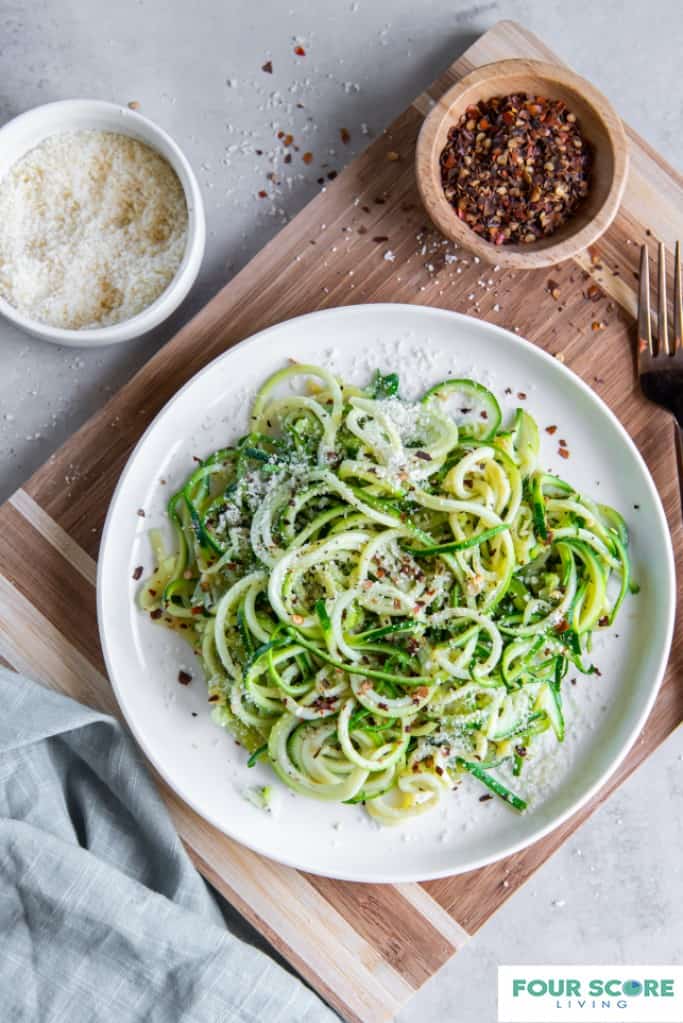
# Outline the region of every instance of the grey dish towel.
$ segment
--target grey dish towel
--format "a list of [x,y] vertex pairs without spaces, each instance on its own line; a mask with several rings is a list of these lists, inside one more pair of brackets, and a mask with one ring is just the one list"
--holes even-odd
[[133,742],[117,722],[0,667],[0,1017],[1,1023],[172,1023],[329,1023],[338,1019],[313,993],[265,954],[237,937],[226,928],[221,912],[187,856]]

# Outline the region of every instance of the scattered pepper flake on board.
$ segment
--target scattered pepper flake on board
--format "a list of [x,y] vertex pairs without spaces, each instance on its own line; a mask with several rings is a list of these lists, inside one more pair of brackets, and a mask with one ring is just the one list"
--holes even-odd
[[560,447],[559,449],[558,447],[558,452],[559,456],[566,460],[570,458],[570,453],[568,449]]
[[294,47],[294,52],[297,56],[302,57],[306,56],[306,52],[303,46],[299,45],[298,45]]
[[192,680],[192,675],[186,671],[180,670],[178,674],[178,683],[182,685],[186,686],[190,684]]
[[271,74],[273,73],[273,66],[272,61],[268,60],[262,65],[261,70],[266,73]]
[[313,153],[309,151],[303,152],[302,158],[303,162],[308,165],[313,162]]
[[133,580],[138,581],[141,577],[143,573],[143,566],[139,564],[135,569],[132,574]]
[[128,102],[128,108],[134,111],[136,111],[140,109],[140,102],[136,100],[133,100]]
[[145,517],[145,513],[144,509],[140,508],[139,508],[136,513],[138,517],[144,518]]
[[557,430],[557,426],[553,424],[546,427],[545,429],[548,434],[553,435]]
[[150,618],[154,620],[159,620],[162,616],[162,612],[161,608],[157,608],[150,612]]
[[373,242],[378,243],[384,243],[388,241],[389,237],[385,235],[378,235],[373,237]]
[[351,140],[351,136],[349,130],[343,127],[340,130],[340,138],[343,144],[348,144]]
[[526,400],[527,396],[528,395],[524,392],[521,391],[517,393],[517,398],[520,400]]
[[546,289],[553,299],[558,300],[560,296],[559,286],[555,280],[549,279],[546,286]]
[[588,287],[586,292],[586,296],[590,301],[597,302],[603,297],[603,293],[597,284],[593,283]]
[[264,190],[259,190],[258,195],[259,198],[266,198],[268,193]]

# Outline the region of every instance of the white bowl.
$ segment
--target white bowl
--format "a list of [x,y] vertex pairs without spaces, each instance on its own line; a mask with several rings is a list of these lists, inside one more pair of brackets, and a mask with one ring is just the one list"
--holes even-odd
[[169,317],[183,301],[197,277],[204,253],[206,232],[203,203],[197,180],[186,157],[170,136],[153,122],[128,108],[104,101],[79,99],[55,102],[34,108],[16,117],[0,128],[0,181],[21,157],[48,137],[66,132],[93,129],[126,135],[147,144],[167,160],[177,174],[184,191],[188,212],[187,240],[183,258],[171,282],[158,298],[138,314],[114,325],[76,330],[55,327],[30,318],[0,297],[0,312],[9,320],[30,334],[56,344],[78,347],[99,347],[140,337]]

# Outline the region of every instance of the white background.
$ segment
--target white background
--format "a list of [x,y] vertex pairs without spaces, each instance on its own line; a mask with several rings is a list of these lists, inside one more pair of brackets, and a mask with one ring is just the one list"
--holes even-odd
[[[626,968],[607,965],[575,966],[562,967],[533,965],[529,966],[501,966],[498,971],[498,1020],[503,1023],[622,1023],[679,1023],[683,1016],[683,967],[633,965]],[[615,995],[590,996],[590,982],[596,979],[604,984],[615,981],[614,989],[619,990],[624,982],[635,980],[644,985],[645,980],[672,982],[673,995],[659,996],[642,994],[630,997]],[[514,996],[514,978],[524,979],[528,985],[533,979],[558,984],[561,980],[570,978],[579,981],[581,998],[532,994],[522,990]],[[555,992],[562,989],[558,986],[554,986]]]
[[[464,4],[459,0],[335,0],[241,2],[237,0],[122,0],[115,4],[92,0],[0,0],[0,120],[47,100],[79,96],[140,102],[142,111],[170,131],[184,149],[198,173],[208,211],[209,243],[200,282],[176,317],[154,339],[104,352],[58,351],[0,324],[0,496],[6,496],[36,467],[280,227],[281,218],[295,214],[318,189],[313,171],[294,181],[272,216],[270,202],[256,199],[266,167],[252,155],[227,154],[226,147],[246,143],[273,149],[273,121],[288,121],[282,110],[268,108],[270,92],[286,93],[295,80],[310,79],[303,100],[314,118],[312,150],[327,153],[331,168],[339,168],[367,143],[360,124],[378,132],[479,34],[501,17],[514,17],[542,36],[555,51],[604,90],[628,121],[679,168],[683,162],[683,93],[680,83],[683,22],[679,0],[513,0]],[[679,732],[655,755],[417,997],[399,1016],[403,1023],[427,1016],[459,1023],[495,1021],[496,964],[553,959],[558,962],[639,962],[645,949],[652,962],[683,962],[683,932],[678,908],[683,894],[683,735]],[[297,66],[292,37],[300,37],[308,55]],[[270,55],[276,74],[267,77],[259,68]],[[348,147],[338,141],[342,125],[352,133]]]

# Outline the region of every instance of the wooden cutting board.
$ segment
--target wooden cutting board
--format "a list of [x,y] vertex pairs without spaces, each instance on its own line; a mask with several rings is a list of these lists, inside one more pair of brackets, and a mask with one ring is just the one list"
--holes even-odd
[[[363,302],[401,301],[439,306],[477,315],[515,330],[564,360],[611,406],[644,454],[665,504],[680,560],[682,536],[672,429],[666,415],[643,401],[634,380],[632,357],[637,262],[640,243],[658,235],[671,248],[676,237],[683,237],[683,180],[630,130],[631,170],[623,204],[616,221],[594,251],[548,272],[499,272],[477,264],[448,263],[436,237],[427,230],[415,187],[412,155],[423,116],[435,99],[471,68],[508,56],[558,60],[541,42],[513,22],[501,22],[483,36],[242,271],[95,416],[0,509],[0,655],[5,662],[88,704],[117,713],[102,660],[95,617],[95,565],[101,528],[113,488],[133,445],[158,410],[185,381],[231,344],[275,322],[319,308]],[[611,781],[584,810],[537,844],[503,861],[469,874],[428,883],[387,886],[343,883],[306,875],[254,855],[213,829],[161,785],[180,835],[200,870],[348,1020],[376,1023],[390,1018],[529,877],[683,719],[683,637],[678,630],[666,680],[641,738]]]

